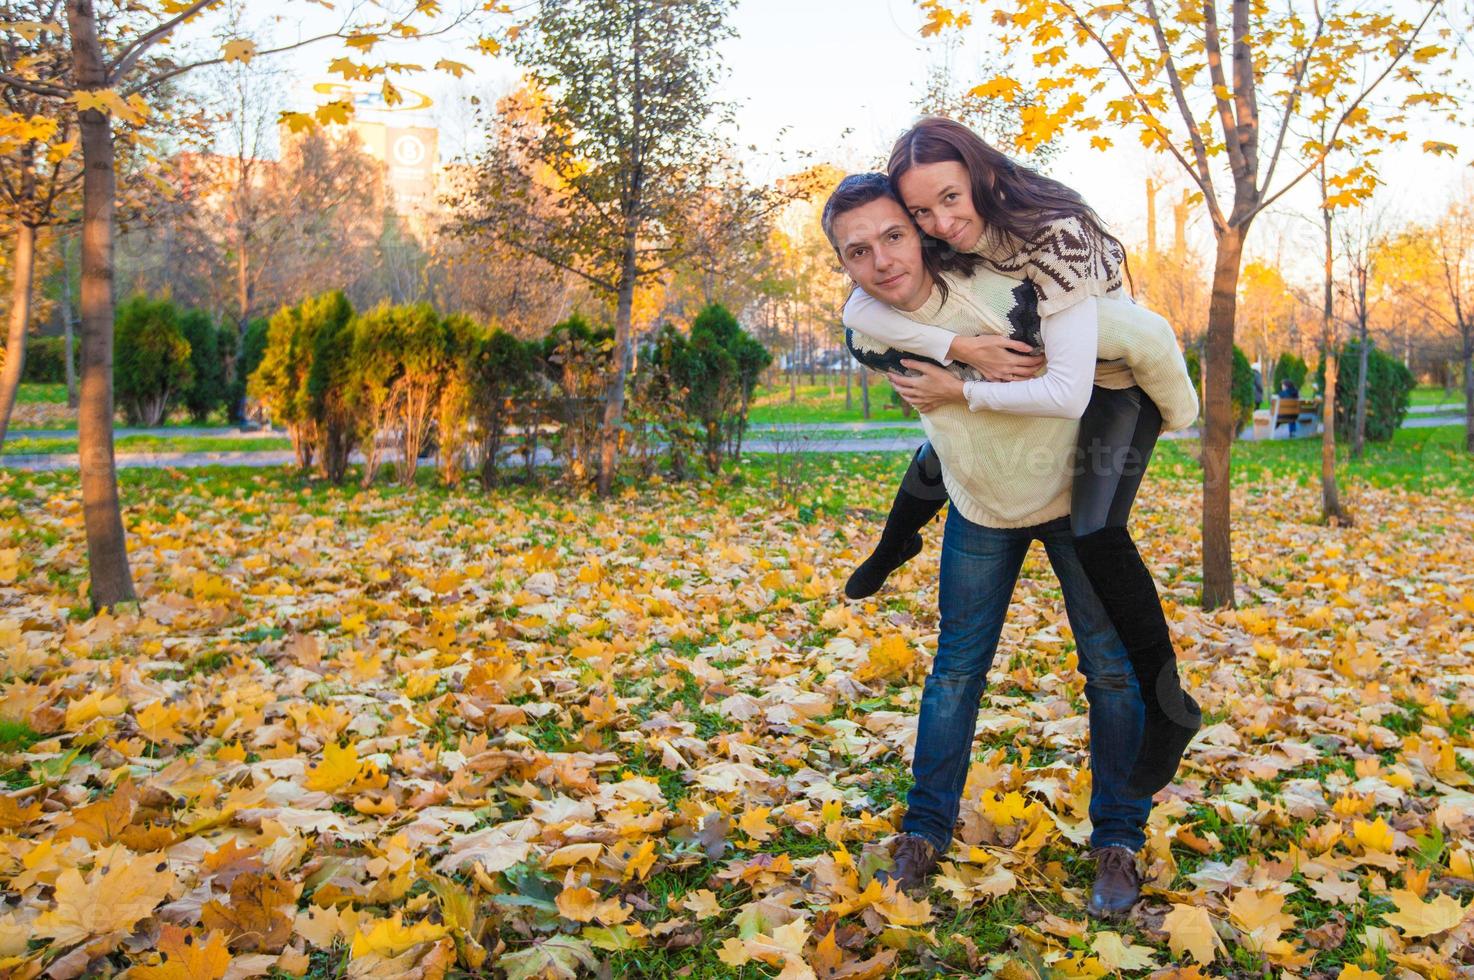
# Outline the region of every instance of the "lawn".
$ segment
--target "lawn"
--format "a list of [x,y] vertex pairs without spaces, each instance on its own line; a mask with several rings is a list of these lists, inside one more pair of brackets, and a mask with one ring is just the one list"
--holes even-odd
[[17,392],[17,404],[66,404],[66,387],[64,383],[22,383]]
[[1416,406],[1432,406],[1444,408],[1454,411],[1462,411],[1464,403],[1462,389],[1446,389],[1435,386],[1418,386],[1411,394],[1411,405]]
[[[754,394],[748,420],[753,424],[778,423],[865,422],[858,374],[852,378],[850,407],[846,408],[844,375],[832,375],[833,385],[829,383],[829,376],[817,375],[819,383],[807,384],[807,375],[800,374],[796,401],[790,401],[792,392],[785,377],[776,386],[760,385]],[[915,420],[914,413],[907,419],[898,406],[891,404],[892,388],[887,380],[872,373],[870,377],[871,420]]]
[[[119,453],[160,452],[225,452],[229,451],[262,452],[292,449],[290,439],[284,437],[264,436],[182,436],[120,435],[115,438],[115,450]],[[76,438],[23,437],[6,440],[4,455],[40,455],[76,453],[78,444]]]
[[139,606],[89,618],[76,475],[0,472],[0,630],[7,640],[0,718],[0,824],[11,859],[0,866],[7,907],[1,968],[30,976],[70,950],[80,975],[109,975],[171,949],[179,964],[222,956],[282,976],[471,976],[760,977],[764,976],[1139,977],[1176,964],[1178,977],[1425,975],[1470,956],[1474,813],[1474,589],[1467,464],[1439,441],[1415,450],[1455,474],[1408,488],[1407,444],[1345,470],[1359,524],[1341,529],[1318,523],[1316,484],[1301,485],[1298,443],[1241,446],[1234,543],[1241,609],[1206,613],[1196,606],[1199,490],[1190,446],[1164,445],[1142,492],[1133,527],[1160,582],[1188,682],[1210,718],[1176,784],[1159,796],[1142,856],[1146,893],[1129,919],[1106,927],[1088,920],[1088,736],[1071,632],[1041,550],[1029,554],[985,697],[955,846],[929,894],[916,902],[871,886],[903,804],[918,696],[936,636],[937,524],[926,530],[927,548],[871,602],[845,603],[837,590],[871,545],[906,458],[895,454],[760,456],[714,483],[624,485],[610,502],[549,487],[442,488],[330,487],[281,469],[127,470],[120,476]]

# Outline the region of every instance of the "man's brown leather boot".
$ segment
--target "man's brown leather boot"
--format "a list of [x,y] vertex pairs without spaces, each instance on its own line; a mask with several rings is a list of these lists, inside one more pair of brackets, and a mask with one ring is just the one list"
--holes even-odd
[[916,834],[901,834],[892,847],[893,869],[876,871],[875,879],[884,886],[893,879],[897,881],[899,889],[909,893],[926,887],[927,881],[938,862],[938,854],[935,846],[928,839]]
[[1114,918],[1124,915],[1132,908],[1139,896],[1141,879],[1138,871],[1135,853],[1127,847],[1112,845],[1093,849],[1089,855],[1096,860],[1097,872],[1088,906],[1089,915],[1098,918]]

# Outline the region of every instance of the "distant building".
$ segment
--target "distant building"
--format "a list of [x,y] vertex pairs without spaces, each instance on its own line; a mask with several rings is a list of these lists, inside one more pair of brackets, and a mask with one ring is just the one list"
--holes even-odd
[[[442,168],[439,155],[439,133],[426,111],[433,103],[429,96],[416,91],[400,89],[404,101],[391,107],[384,101],[380,86],[323,80],[312,87],[313,104],[340,99],[351,101],[355,111],[348,127],[360,140],[366,153],[384,166],[384,186],[391,196],[393,209],[404,217],[410,229],[420,236],[438,211],[438,196],[442,179]],[[294,137],[283,127],[281,138],[284,143]]]

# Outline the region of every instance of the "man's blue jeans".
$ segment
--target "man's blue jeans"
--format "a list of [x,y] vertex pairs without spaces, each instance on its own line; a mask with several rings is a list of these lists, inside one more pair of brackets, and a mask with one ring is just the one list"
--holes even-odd
[[1152,806],[1150,798],[1129,798],[1123,788],[1137,754],[1144,722],[1144,705],[1127,653],[1076,557],[1067,516],[1025,529],[994,529],[969,522],[953,506],[946,519],[940,569],[940,633],[936,655],[924,688],[913,765],[914,785],[908,795],[902,831],[926,836],[943,855],[950,845],[969,766],[981,697],[1019,572],[1032,540],[1041,540],[1060,582],[1067,614],[1076,641],[1079,666],[1086,680],[1090,740],[1092,847],[1123,845],[1136,852],[1145,842],[1144,827]]

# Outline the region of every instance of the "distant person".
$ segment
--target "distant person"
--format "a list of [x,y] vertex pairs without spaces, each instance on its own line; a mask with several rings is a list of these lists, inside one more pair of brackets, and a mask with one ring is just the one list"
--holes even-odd
[[[1290,378],[1283,378],[1280,383],[1279,398],[1283,401],[1289,399],[1299,400],[1300,396],[1299,389]],[[1298,434],[1298,413],[1289,420],[1289,433],[1292,437]]]

